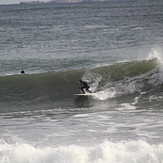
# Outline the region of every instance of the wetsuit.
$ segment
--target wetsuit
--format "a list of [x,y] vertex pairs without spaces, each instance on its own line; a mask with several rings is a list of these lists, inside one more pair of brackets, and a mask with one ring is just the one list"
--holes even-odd
[[82,92],[85,93],[84,90],[85,89],[87,89],[85,90],[89,92],[92,93],[90,90],[87,90],[90,88],[87,83],[87,82],[80,80],[79,81],[81,85],[80,89],[81,89]]

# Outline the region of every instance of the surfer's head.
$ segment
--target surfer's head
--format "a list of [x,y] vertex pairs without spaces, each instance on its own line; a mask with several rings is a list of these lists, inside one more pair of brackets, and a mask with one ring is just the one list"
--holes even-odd
[[82,83],[82,80],[80,78],[79,82]]
[[21,74],[24,74],[26,72],[23,70],[22,69]]

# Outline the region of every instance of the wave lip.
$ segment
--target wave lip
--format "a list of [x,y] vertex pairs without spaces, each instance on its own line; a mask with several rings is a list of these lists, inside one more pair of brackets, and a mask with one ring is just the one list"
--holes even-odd
[[115,81],[122,80],[129,77],[134,77],[139,76],[145,74],[149,72],[159,66],[158,65],[157,59],[153,59],[151,60],[135,61],[127,62],[123,62],[114,64],[107,66],[99,67],[92,70],[92,72],[93,72],[102,76],[104,80],[106,79],[105,77],[111,81]]

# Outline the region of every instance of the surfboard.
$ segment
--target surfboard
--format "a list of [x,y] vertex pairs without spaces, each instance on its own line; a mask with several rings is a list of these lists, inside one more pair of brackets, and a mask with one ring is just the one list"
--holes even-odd
[[73,95],[80,96],[89,96],[94,94],[92,93],[86,93],[84,94],[75,94]]

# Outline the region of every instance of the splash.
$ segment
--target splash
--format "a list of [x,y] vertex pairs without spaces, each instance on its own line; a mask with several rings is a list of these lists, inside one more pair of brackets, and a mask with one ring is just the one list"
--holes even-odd
[[163,57],[160,51],[159,53],[159,50],[153,49],[152,49],[147,58],[147,62],[148,60],[157,59],[158,63],[163,64]]
[[148,57],[147,60],[150,60],[156,58],[159,66],[159,76],[161,81],[163,82],[163,52],[162,54],[161,50],[152,49],[151,52],[150,52]]

